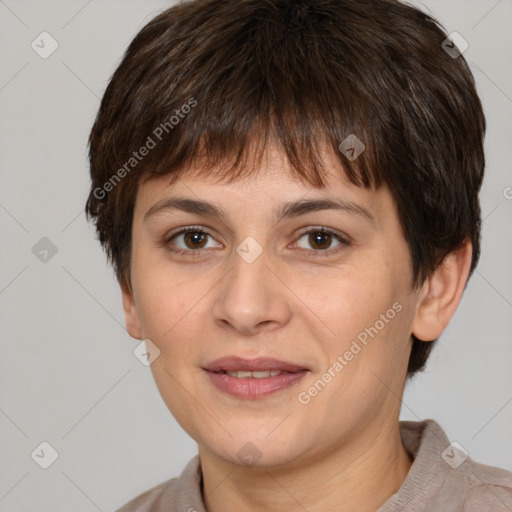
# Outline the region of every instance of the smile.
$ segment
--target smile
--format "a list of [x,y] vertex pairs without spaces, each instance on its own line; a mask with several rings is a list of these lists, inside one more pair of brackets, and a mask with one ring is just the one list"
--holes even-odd
[[214,387],[223,393],[241,399],[253,400],[262,399],[280,391],[283,391],[301,381],[310,370],[299,364],[271,358],[265,358],[247,359],[236,356],[229,356],[214,361],[203,367]]
[[259,379],[263,378],[272,377],[279,375],[282,373],[280,370],[269,370],[265,371],[228,371],[226,372],[229,376],[239,378],[239,379],[244,378],[254,378]]

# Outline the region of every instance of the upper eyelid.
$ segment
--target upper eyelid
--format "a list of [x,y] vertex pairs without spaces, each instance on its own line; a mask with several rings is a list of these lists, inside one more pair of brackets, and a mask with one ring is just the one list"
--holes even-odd
[[[299,239],[306,235],[310,233],[319,232],[323,232],[332,235],[336,239],[342,244],[349,245],[352,239],[346,235],[338,233],[337,231],[327,228],[309,228],[304,231],[300,232],[293,244],[296,245]],[[303,249],[310,252],[321,253],[327,253],[334,250],[336,248],[330,248],[325,250]]]
[[188,227],[181,228],[176,231],[169,234],[164,237],[164,243],[167,244],[171,242],[175,238],[178,236],[183,235],[189,232],[198,232],[203,233],[207,235],[216,240],[214,236],[208,230],[203,227],[197,226],[198,227],[192,226],[186,226]]
[[[296,236],[295,244],[297,240],[303,237],[303,236],[312,232],[324,232],[332,235],[338,239],[341,243],[347,243],[350,241],[350,237],[333,229],[321,226],[311,226],[300,231]],[[178,230],[165,237],[165,243],[168,243],[176,237],[187,233],[188,232],[198,232],[203,233],[215,239],[215,237],[210,233],[208,229],[201,226],[187,226],[178,229]],[[204,250],[209,250],[200,248],[196,251]],[[189,251],[195,251],[194,249],[186,249]],[[326,250],[318,252],[326,252]]]
[[209,229],[202,226],[198,226],[190,225],[192,226],[187,226],[179,228],[175,229],[177,230],[173,230],[164,236],[168,240],[169,240],[178,235],[183,234],[189,232],[200,232],[205,233],[211,236],[214,236],[210,233]]
[[349,239],[348,235],[345,234],[333,229],[327,227],[321,226],[311,226],[313,227],[305,228],[306,229],[299,231],[301,232],[297,235],[300,237],[306,234],[313,232],[323,232],[334,235],[344,240],[348,241]]

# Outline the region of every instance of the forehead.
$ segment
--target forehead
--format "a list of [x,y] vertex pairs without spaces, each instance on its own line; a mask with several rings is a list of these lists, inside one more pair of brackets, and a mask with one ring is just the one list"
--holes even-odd
[[257,158],[248,161],[244,168],[235,172],[231,171],[232,161],[221,162],[211,166],[207,160],[197,159],[178,171],[162,175],[148,176],[139,183],[137,194],[137,202],[152,200],[166,195],[186,192],[200,195],[205,192],[210,196],[217,194],[221,197],[228,198],[243,197],[247,200],[264,197],[266,202],[275,200],[296,198],[305,195],[317,197],[335,194],[342,194],[347,197],[371,199],[377,191],[354,185],[349,179],[336,158],[328,152],[323,153],[321,161],[323,186],[314,185],[291,166],[283,151],[271,145]]
[[380,229],[389,221],[396,225],[396,212],[390,192],[385,185],[376,189],[360,187],[350,181],[336,160],[325,155],[323,164],[325,169],[323,176],[325,186],[314,186],[295,172],[281,152],[275,150],[268,151],[260,163],[243,176],[235,179],[221,177],[223,169],[221,165],[208,172],[203,165],[191,165],[179,173],[178,177],[165,175],[147,180],[138,187],[134,217],[144,221],[155,214],[180,211],[212,217],[230,223],[234,221],[240,222],[259,221],[273,224],[284,218],[291,218],[318,211],[329,210],[352,214],[352,218],[369,221],[374,228]]

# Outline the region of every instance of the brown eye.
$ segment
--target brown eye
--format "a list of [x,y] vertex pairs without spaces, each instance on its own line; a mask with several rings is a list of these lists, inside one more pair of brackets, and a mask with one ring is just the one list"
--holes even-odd
[[203,248],[206,243],[208,235],[206,233],[197,231],[190,231],[184,234],[184,241],[186,246],[190,249],[194,249]]
[[166,241],[165,244],[169,250],[177,252],[182,252],[198,253],[202,250],[206,250],[216,248],[221,244],[216,243],[213,237],[207,232],[199,228],[191,227],[183,229],[169,237]]
[[329,248],[331,244],[332,240],[332,234],[322,231],[317,232],[310,232],[308,236],[308,241],[313,248],[316,249],[324,250]]
[[331,254],[337,250],[349,245],[348,240],[336,233],[329,230],[316,228],[302,233],[297,242],[296,241],[296,246],[302,249],[308,250],[312,254],[316,253],[320,255],[323,251],[327,254]]

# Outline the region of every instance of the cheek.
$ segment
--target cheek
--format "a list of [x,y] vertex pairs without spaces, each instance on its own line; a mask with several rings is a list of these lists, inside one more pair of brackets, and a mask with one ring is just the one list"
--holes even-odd
[[179,320],[183,317],[186,310],[186,299],[180,295],[171,293],[172,288],[164,287],[162,283],[157,282],[153,283],[149,280],[144,280],[144,286],[138,286],[134,282],[134,286],[137,308],[143,337],[150,340],[158,346],[161,351],[165,350],[175,330],[174,325],[180,325]]
[[143,335],[150,339],[160,340],[165,344],[180,331],[185,333],[204,304],[203,300],[212,286],[210,276],[200,271],[193,274],[189,271],[170,264],[160,251],[142,250],[134,250],[132,258],[132,278]]
[[339,385],[345,387],[346,392],[356,391],[360,394],[372,387],[371,383],[377,379],[370,369],[377,375],[391,376],[397,367],[406,365],[410,323],[409,293],[403,281],[395,277],[401,274],[392,271],[386,264],[379,265],[365,265],[364,271],[355,267],[342,275],[334,276],[329,281],[330,293],[321,292],[321,288],[310,287],[308,291],[312,309],[317,305],[317,315],[329,328],[330,334],[327,338],[321,335],[321,329],[316,330],[316,336],[326,356],[325,363],[327,368],[338,362],[344,367],[337,374],[343,377],[336,379]]
[[379,319],[379,315],[386,312],[398,298],[399,292],[389,277],[380,269],[376,265],[372,266],[364,262],[359,266],[345,266],[324,276],[320,279],[304,279],[295,283],[295,289],[299,291],[296,296],[307,298],[304,302],[314,315],[316,319],[323,332],[328,327],[330,344],[335,340],[342,340],[349,341],[367,327],[371,326]]

